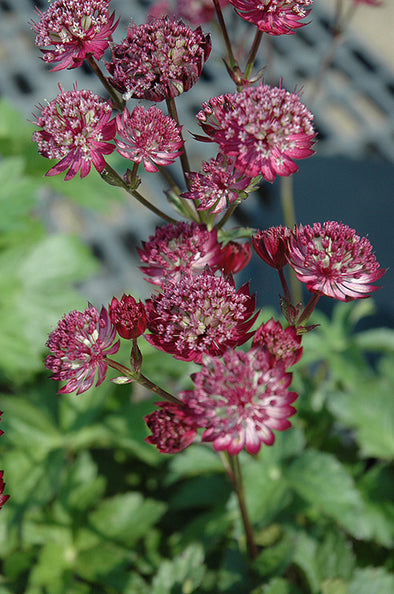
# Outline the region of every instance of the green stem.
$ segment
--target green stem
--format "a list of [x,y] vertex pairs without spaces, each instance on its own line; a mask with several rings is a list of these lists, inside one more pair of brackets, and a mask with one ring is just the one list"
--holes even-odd
[[230,63],[231,68],[234,73],[239,71],[239,67],[234,57],[230,40],[225,23],[220,4],[218,0],[213,0],[215,7],[220,28],[222,33]]
[[313,293],[307,305],[297,321],[297,325],[299,326],[304,324],[309,318],[314,310],[321,296],[322,295],[316,294],[318,293]]
[[158,386],[142,374],[133,372],[132,370],[117,362],[107,357],[104,357],[105,363],[110,367],[123,374],[123,375],[145,387],[158,396],[163,399],[167,401],[172,402],[176,404],[182,404],[182,402],[171,394]]
[[284,296],[287,302],[291,304],[291,297],[287,282],[284,273],[283,269],[279,269],[278,272],[283,290],[284,292]]
[[[293,184],[292,176],[286,176],[284,177],[280,177],[280,197],[282,213],[285,226],[291,229],[296,225],[296,217],[294,205]],[[302,291],[301,284],[298,280],[292,268],[289,273],[290,275],[290,286],[293,304],[299,304],[302,300]]]
[[218,229],[222,228],[226,222],[230,219],[233,214],[239,203],[240,202],[234,202],[232,206],[228,208],[222,219],[214,226]]
[[258,551],[254,540],[254,536],[247,509],[245,497],[243,479],[238,455],[232,456],[228,455],[228,459],[231,472],[227,472],[232,483],[233,488],[237,498],[245,533],[249,558],[253,561],[257,557]]
[[257,53],[261,42],[263,33],[261,30],[257,29],[253,43],[249,54],[245,71],[243,77],[248,80],[252,71]]
[[139,202],[144,206],[157,215],[161,218],[168,222],[176,224],[177,220],[171,217],[159,209],[154,205],[146,199],[136,190],[129,187],[118,173],[106,162],[105,170],[110,173],[112,177],[118,181],[117,185],[121,187],[125,190]]
[[[189,162],[186,151],[185,144],[184,145],[184,149],[180,157],[181,162],[186,184],[189,188],[190,184],[190,180],[188,179],[186,174],[191,172],[191,170]],[[177,122],[178,126],[180,125],[179,119],[174,98],[169,96],[166,100],[168,112],[171,117]],[[183,141],[184,141],[183,137],[182,132],[180,134]]]
[[99,79],[102,84],[109,94],[112,100],[114,108],[118,110],[119,112],[123,112],[125,105],[123,98],[119,96],[119,95],[116,91],[111,85],[108,80],[101,71],[98,65],[92,56],[88,54],[86,59],[93,71]]

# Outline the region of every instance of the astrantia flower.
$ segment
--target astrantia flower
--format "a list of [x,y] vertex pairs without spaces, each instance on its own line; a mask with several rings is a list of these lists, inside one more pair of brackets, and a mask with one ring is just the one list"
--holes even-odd
[[203,66],[211,51],[211,44],[209,36],[204,35],[201,29],[192,30],[181,22],[163,18],[138,26],[134,22],[130,25],[126,39],[120,44],[112,46],[112,62],[105,65],[112,76],[111,83],[114,87],[123,94],[124,99],[135,98],[142,98],[153,101],[160,101],[166,98],[174,97],[190,89],[197,81],[201,73]]
[[56,71],[67,68],[71,69],[81,66],[87,55],[91,54],[97,61],[101,58],[112,40],[112,35],[117,25],[114,21],[114,12],[110,17],[109,10],[109,0],[55,0],[44,13],[37,9],[40,19],[38,23],[32,22],[36,35],[35,44],[40,47],[44,46],[52,49],[43,49],[43,60],[49,63],[60,62],[51,70]]
[[306,24],[306,23],[299,22],[309,14],[313,0],[229,0],[241,17],[257,26],[262,31],[271,35],[292,34],[294,30]]
[[115,137],[115,120],[110,121],[112,110],[111,102],[102,99],[88,90],[80,90],[76,88],[72,91],[64,92],[59,84],[61,92],[56,98],[45,106],[39,106],[41,113],[36,118],[35,124],[42,129],[33,133],[33,141],[37,142],[39,153],[48,159],[59,159],[61,160],[45,174],[51,176],[68,170],[64,180],[72,179],[80,170],[80,178],[85,177],[90,171],[92,164],[100,174],[106,165],[103,155],[107,155],[113,152],[115,146],[108,142]]
[[159,402],[155,404],[160,407],[152,413],[144,417],[145,421],[152,433],[144,441],[157,446],[160,452],[172,454],[182,451],[190,445],[196,436],[197,432],[197,426],[195,421],[188,413],[188,407],[168,402]]
[[205,225],[199,225],[195,223],[178,222],[177,224],[170,223],[157,228],[155,234],[149,238],[149,242],[142,242],[142,248],[137,248],[141,260],[144,265],[140,268],[147,275],[146,280],[154,285],[162,285],[167,280],[178,281],[184,273],[199,274],[208,265],[211,269],[216,270],[222,257],[221,246],[217,241],[217,230],[208,231]]
[[277,362],[272,367],[272,358],[266,351],[256,348],[248,352],[229,350],[224,353],[223,360],[215,357],[204,357],[203,370],[193,375],[194,390],[181,393],[180,396],[193,412],[196,421],[200,427],[205,428],[201,440],[212,443],[216,451],[227,450],[230,455],[237,455],[244,447],[251,454],[257,454],[262,444],[273,445],[275,438],[273,430],[280,431],[288,429],[291,425],[288,418],[297,412],[291,405],[297,398],[297,394],[288,390],[292,378],[291,374],[285,372],[283,363]]
[[281,323],[272,318],[256,330],[253,340],[253,346],[262,348],[275,357],[279,361],[281,361],[286,369],[298,362],[302,355],[301,336],[298,335],[296,330],[292,325],[283,330]]
[[126,295],[124,294],[120,301],[114,296],[109,307],[109,316],[118,333],[122,338],[129,339],[135,339],[144,333],[147,325],[145,306],[141,301],[137,303],[137,301],[130,295]]
[[116,116],[116,125],[119,138],[115,140],[118,152],[124,157],[136,163],[143,162],[146,172],[158,172],[158,166],[164,166],[172,163],[182,152],[183,141],[181,137],[181,129],[175,120],[169,116],[164,115],[162,111],[154,106],[150,107],[145,111],[142,106],[136,106],[131,114],[126,108],[123,113]]
[[[176,12],[177,16],[188,21],[189,22],[194,25],[200,25],[209,22],[215,18],[216,13],[214,4],[212,0],[176,0]],[[228,4],[229,0],[218,0],[222,8]]]
[[202,172],[193,173],[189,173],[188,177],[191,182],[189,191],[182,194],[182,197],[199,201],[196,205],[198,210],[209,210],[213,214],[218,214],[236,202],[246,198],[249,192],[253,191],[255,188],[252,183],[252,179],[244,175],[242,171],[237,170],[235,166],[236,159],[233,157],[227,157],[220,153],[216,158],[202,164]]
[[229,347],[234,347],[245,343],[251,336],[250,329],[256,318],[253,314],[255,307],[255,296],[250,296],[248,285],[243,285],[237,292],[232,278],[219,277],[207,270],[197,276],[185,275],[176,283],[169,283],[163,293],[152,297],[147,307],[148,317],[148,328],[152,333],[145,336],[149,343],[161,350],[171,354],[178,359],[200,363],[204,354],[220,355]]
[[196,115],[200,125],[213,141],[219,144],[222,152],[227,155],[236,157],[235,166],[247,176],[255,177],[261,174],[268,181],[273,182],[276,175],[287,176],[299,169],[292,159],[303,159],[314,153],[311,147],[315,134],[312,125],[313,116],[301,102],[297,93],[291,93],[282,88],[272,88],[267,85],[256,87],[248,87],[237,93],[221,95],[203,103],[203,109]]
[[316,223],[312,226],[298,226],[290,240],[288,260],[291,267],[295,270],[297,278],[302,282],[306,284],[309,291],[343,301],[350,301],[355,299],[368,297],[371,293],[379,288],[371,284],[381,278],[386,270],[380,268],[372,251],[372,247],[367,238],[358,236],[356,231],[341,223],[330,221],[323,224]]
[[256,252],[262,260],[270,266],[278,270],[282,270],[287,263],[286,255],[288,252],[288,243],[291,233],[289,228],[280,225],[262,231],[258,230],[255,236],[252,237],[253,246]]
[[97,386],[105,379],[107,368],[105,357],[118,352],[120,341],[114,342],[116,337],[116,331],[110,319],[106,309],[102,307],[100,314],[93,306],[89,306],[83,313],[75,310],[65,315],[59,322],[57,327],[50,335],[46,344],[52,354],[47,356],[45,365],[47,369],[53,371],[52,379],[67,382],[65,386],[58,391],[62,394],[76,391],[77,395],[84,392],[92,386],[95,380],[96,370],[98,371]]
[[226,275],[231,273],[236,274],[245,268],[251,260],[252,252],[251,246],[249,242],[241,243],[243,244],[234,241],[230,241],[222,248],[221,257],[219,263],[219,267],[224,273]]

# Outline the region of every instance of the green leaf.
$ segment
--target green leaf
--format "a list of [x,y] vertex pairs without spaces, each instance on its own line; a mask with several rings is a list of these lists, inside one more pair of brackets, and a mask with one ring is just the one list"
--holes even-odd
[[274,578],[267,584],[254,589],[250,594],[302,594],[300,590],[295,586],[283,578]]
[[361,569],[357,569],[354,574],[354,576],[348,588],[348,594],[392,594],[394,591],[394,574],[386,572],[385,568],[375,567],[368,567]]
[[67,470],[62,482],[63,482],[59,500],[65,507],[80,511],[87,510],[93,506],[104,492],[106,482],[104,476],[97,476],[97,466],[93,461],[88,451],[82,451],[74,462]]
[[394,330],[387,328],[376,328],[355,334],[354,340],[358,347],[366,351],[390,352],[394,352]]
[[269,577],[273,577],[276,575],[283,575],[293,559],[295,544],[295,537],[294,533],[284,532],[281,539],[275,544],[264,549],[257,558],[253,565],[256,570],[263,576]]
[[329,579],[323,581],[321,585],[321,594],[348,594],[348,584],[343,579],[339,578]]
[[28,227],[31,223],[31,212],[36,200],[35,194],[39,186],[38,182],[28,177],[23,175],[25,163],[23,157],[11,157],[0,160],[0,232],[4,234]]
[[320,584],[320,574],[316,558],[317,541],[310,536],[305,532],[298,532],[297,537],[295,541],[294,562],[303,572],[312,592],[317,593],[319,592]]
[[254,458],[250,456],[243,456],[242,461],[242,470],[245,484],[246,502],[249,514],[252,522],[266,525],[275,519],[276,516],[288,505],[291,500],[291,492],[287,483],[282,466],[273,460]]
[[24,382],[30,374],[43,368],[42,354],[49,330],[55,326],[63,313],[72,309],[72,305],[81,307],[84,301],[70,287],[71,283],[84,279],[96,269],[95,261],[87,249],[77,238],[60,235],[53,235],[39,241],[34,245],[22,245],[3,251],[0,255],[0,351],[2,355],[1,364],[6,375],[16,383]]
[[365,507],[360,492],[356,489],[352,477],[335,457],[329,454],[309,449],[299,456],[295,461],[291,463],[287,471],[286,478],[294,490],[310,504],[311,508],[336,520],[349,532],[357,538],[363,539],[371,537],[372,529],[369,521],[364,517]]
[[347,581],[351,576],[355,565],[355,556],[353,552],[351,544],[340,530],[332,530],[326,532],[323,542],[318,544],[316,552],[316,562],[321,580],[325,580],[335,578],[342,578]]
[[393,397],[394,385],[390,378],[382,377],[376,377],[372,379],[365,379],[351,391],[341,392],[333,392],[327,401],[329,409],[341,422],[344,426],[355,430],[355,436],[364,457],[376,457],[391,461],[394,457],[394,401]]
[[200,585],[205,573],[206,569],[203,564],[204,558],[204,553],[201,545],[194,543],[187,547],[181,554],[171,561],[167,560],[160,565],[159,569],[152,582],[151,594],[193,594]]
[[169,465],[170,471],[167,479],[169,483],[188,477],[206,473],[218,472],[223,473],[224,469],[218,454],[214,452],[211,448],[201,445],[192,445],[181,453],[173,457]]
[[144,498],[141,494],[132,492],[127,494],[117,495],[101,502],[97,507],[89,516],[89,523],[91,528],[104,538],[109,539],[127,546],[132,546],[159,520],[166,510],[166,504],[150,499]]

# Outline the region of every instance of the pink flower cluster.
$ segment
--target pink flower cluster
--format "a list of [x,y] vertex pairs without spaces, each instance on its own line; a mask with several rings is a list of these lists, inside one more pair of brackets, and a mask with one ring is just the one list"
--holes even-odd
[[158,102],[169,97],[174,97],[190,89],[197,81],[202,71],[203,66],[211,51],[211,42],[209,36],[203,34],[201,27],[193,30],[182,23],[167,18],[163,18],[138,26],[132,23],[129,28],[127,37],[119,44],[114,44],[112,48],[112,62],[105,64],[112,77],[111,82],[115,89],[121,92],[126,100],[132,97],[145,99]]
[[355,230],[342,223],[328,221],[323,224],[315,223],[311,226],[300,226],[291,231],[281,226],[271,228],[265,231],[258,231],[253,240],[253,245],[258,255],[271,266],[281,270],[287,262],[294,270],[298,279],[307,285],[309,291],[343,301],[348,301],[366,297],[379,288],[372,284],[383,276],[386,270],[380,267],[373,252],[372,246],[367,238],[359,236]]
[[72,179],[80,170],[81,179],[90,172],[92,163],[100,174],[106,165],[103,155],[107,155],[115,151],[115,146],[110,142],[116,135],[115,120],[110,120],[112,113],[112,104],[108,101],[104,101],[98,96],[87,90],[80,90],[76,88],[72,91],[65,92],[59,84],[60,93],[56,98],[45,106],[40,106],[41,112],[34,123],[42,129],[33,133],[33,141],[37,142],[39,153],[48,159],[61,159],[58,163],[48,171],[46,175],[52,176],[68,170],[64,180]]
[[247,265],[251,257],[251,248],[249,243],[241,244],[230,242],[224,246],[219,243],[216,229],[208,230],[206,226],[193,223],[180,222],[175,225],[171,223],[157,228],[155,234],[149,238],[149,242],[142,242],[142,248],[137,248],[142,263],[141,270],[148,276],[144,279],[153,284],[163,287],[170,281],[177,282],[186,274],[199,274],[208,266],[212,271],[221,270],[226,274],[239,272]]
[[112,40],[112,35],[118,25],[114,21],[115,14],[109,15],[109,0],[55,0],[44,13],[37,9],[40,19],[38,23],[32,22],[33,27],[36,32],[36,45],[51,48],[43,50],[43,61],[50,63],[59,62],[52,70],[56,71],[67,68],[76,68],[81,66],[87,56],[92,55],[97,61],[101,58]]
[[93,306],[89,306],[84,312],[73,311],[65,315],[59,323],[56,329],[50,334],[47,345],[52,354],[48,355],[46,359],[46,368],[53,372],[52,379],[67,382],[58,392],[63,394],[76,391],[77,395],[91,388],[95,380],[96,370],[98,374],[96,386],[100,385],[105,380],[107,369],[106,356],[114,354],[119,350],[119,341],[115,342],[116,336],[116,331],[111,321],[107,310],[103,307],[99,313]]
[[180,394],[182,400],[193,413],[198,426],[204,429],[201,440],[213,443],[214,449],[218,451],[227,450],[230,455],[236,455],[244,448],[251,454],[257,454],[262,444],[272,445],[275,440],[273,430],[282,431],[291,427],[288,417],[294,415],[296,411],[291,405],[297,399],[297,394],[288,390],[292,377],[285,370],[283,362],[277,362],[273,365],[269,352],[259,348],[254,348],[248,352],[227,350],[221,359],[214,357],[205,357],[202,370],[193,376],[194,389]]
[[301,27],[307,23],[299,22],[309,14],[313,0],[229,0],[236,10],[239,15],[249,22],[255,25],[262,31],[270,35],[293,34],[294,30]]
[[[216,16],[215,8],[212,0],[160,0],[154,4],[149,11],[148,18],[161,18],[167,15],[176,19],[182,19],[194,25],[201,25],[210,21]],[[229,3],[229,0],[219,0],[220,6],[223,7]]]
[[197,210],[208,210],[212,214],[217,214],[222,212],[227,208],[235,203],[247,198],[248,194],[256,188],[251,178],[244,175],[242,171],[237,170],[235,157],[227,157],[220,153],[216,158],[202,164],[202,171],[188,174],[188,178],[191,182],[190,189],[181,195],[185,198],[195,200]]
[[180,128],[170,116],[165,116],[158,107],[152,106],[145,110],[142,106],[136,106],[131,114],[126,108],[123,113],[116,116],[116,122],[118,137],[115,141],[119,154],[135,163],[143,162],[146,172],[158,172],[158,166],[164,166],[174,162],[177,157],[182,153],[183,142]]
[[221,151],[226,155],[235,157],[235,167],[247,176],[254,177],[261,175],[269,182],[274,182],[276,175],[287,176],[299,169],[292,159],[303,159],[314,153],[311,148],[315,135],[312,124],[313,116],[301,102],[298,94],[289,92],[282,88],[272,88],[266,84],[255,87],[248,87],[234,94],[228,93],[211,99],[203,104],[203,108],[197,115],[198,122],[210,139],[219,144]]

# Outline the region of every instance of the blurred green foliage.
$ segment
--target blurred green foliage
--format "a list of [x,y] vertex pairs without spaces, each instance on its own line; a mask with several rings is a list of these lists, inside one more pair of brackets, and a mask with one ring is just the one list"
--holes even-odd
[[[261,553],[251,566],[246,560],[244,536],[235,498],[219,457],[208,446],[194,445],[176,456],[162,455],[144,441],[147,431],[142,417],[153,410],[155,398],[128,386],[117,386],[108,382],[80,396],[55,394],[57,388],[43,372],[44,343],[48,331],[65,311],[86,305],[74,285],[95,271],[96,263],[77,236],[49,235],[34,212],[46,164],[34,155],[30,141],[31,131],[8,106],[0,105],[0,238],[0,408],[3,414],[0,465],[11,497],[0,513],[0,594],[189,594],[195,592],[241,594],[391,594],[394,590],[392,548],[394,531],[393,477],[394,435],[394,331],[383,328],[357,332],[357,322],[371,311],[371,300],[337,305],[330,320],[317,311],[312,321],[321,325],[304,338],[304,356],[294,371],[293,387],[300,395],[292,429],[278,435],[273,447],[263,447],[258,456],[241,455],[248,506]],[[195,365],[183,363],[144,344],[144,373],[171,391],[186,387]],[[94,173],[82,184],[65,184],[60,187],[101,205],[108,199],[105,183],[94,190],[94,200],[83,185],[101,182]],[[60,180],[46,180],[59,192]]]

